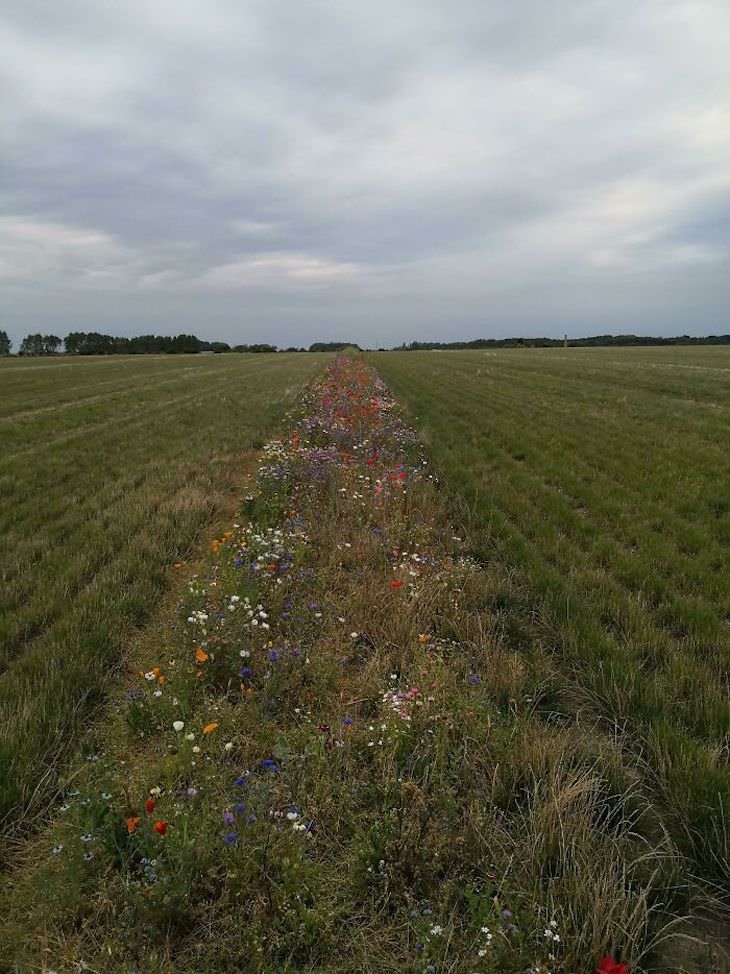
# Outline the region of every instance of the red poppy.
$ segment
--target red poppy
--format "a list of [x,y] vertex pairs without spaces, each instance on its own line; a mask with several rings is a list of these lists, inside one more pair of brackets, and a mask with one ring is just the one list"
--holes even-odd
[[401,580],[395,580],[388,583],[390,587],[394,588],[398,588],[402,587],[403,583]]
[[148,814],[152,813],[156,806],[155,800],[151,799],[147,799],[145,802],[145,808]]
[[628,968],[626,964],[615,961],[612,956],[608,955],[600,959],[598,965],[596,974],[628,974]]
[[158,820],[154,823],[153,828],[160,836],[165,836],[167,829],[167,823],[162,820]]

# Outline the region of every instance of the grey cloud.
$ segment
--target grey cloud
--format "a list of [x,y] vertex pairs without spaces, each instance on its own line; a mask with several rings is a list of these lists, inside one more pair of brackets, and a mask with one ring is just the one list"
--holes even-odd
[[27,330],[90,325],[129,334],[143,328],[241,340],[265,337],[296,344],[345,333],[368,345],[405,339],[601,331],[696,332],[727,329],[730,183],[730,7],[707,0],[508,2],[413,0],[303,0],[295,5],[285,0],[185,0],[171,7],[156,0],[129,0],[125,5],[9,0],[0,21],[0,325],[18,337]]

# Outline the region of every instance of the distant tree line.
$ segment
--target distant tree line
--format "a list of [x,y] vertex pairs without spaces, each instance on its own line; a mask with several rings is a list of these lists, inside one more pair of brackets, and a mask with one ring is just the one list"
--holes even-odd
[[[25,356],[38,356],[56,354],[63,345],[65,353],[70,355],[165,354],[228,353],[255,353],[336,351],[349,347],[359,347],[351,342],[314,343],[308,349],[293,347],[281,349],[274,345],[265,343],[231,345],[225,342],[202,340],[193,335],[162,336],[156,335],[145,335],[128,338],[92,332],[70,332],[64,339],[54,335],[30,334],[21,341],[18,354]],[[12,344],[6,332],[0,330],[0,355],[9,355]]]
[[552,338],[527,338],[477,339],[469,341],[441,342],[422,342],[414,341],[402,344],[395,349],[400,351],[431,350],[455,350],[464,349],[561,347],[566,344],[571,347],[628,346],[726,345],[730,343],[730,335],[710,336],[685,336],[668,337],[625,335],[601,335],[583,338],[562,339]]
[[[308,348],[291,346],[281,349],[274,345],[265,343],[231,345],[225,342],[202,340],[193,335],[182,334],[175,336],[146,335],[131,337],[112,336],[96,332],[70,332],[64,339],[55,335],[29,334],[20,343],[18,354],[25,356],[40,356],[57,354],[63,345],[66,354],[75,355],[227,353],[334,352],[348,348],[361,349],[355,342],[314,342]],[[572,347],[629,346],[730,345],[730,335],[660,337],[629,335],[600,335],[590,337],[562,339],[542,337],[534,338],[477,339],[469,341],[439,342],[414,341],[395,347],[399,351],[561,347],[566,344]],[[0,356],[9,355],[12,343],[6,331],[0,330]]]

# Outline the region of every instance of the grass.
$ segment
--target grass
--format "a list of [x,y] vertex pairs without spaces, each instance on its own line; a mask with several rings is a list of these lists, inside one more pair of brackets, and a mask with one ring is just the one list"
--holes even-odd
[[697,874],[728,888],[730,782],[728,766],[730,623],[729,550],[730,530],[730,455],[727,440],[730,400],[730,352],[721,348],[413,353],[378,355],[371,358],[416,417],[456,509],[470,529],[472,554],[502,586],[485,599],[485,608],[509,609],[506,642],[527,659],[547,653],[555,670],[539,706],[545,721],[598,723],[640,772],[676,844],[694,859]]
[[57,771],[104,699],[109,673],[122,664],[132,631],[146,620],[170,582],[173,563],[186,560],[200,533],[231,504],[246,454],[259,447],[304,383],[323,366],[327,356],[269,355],[212,357],[178,356],[0,360],[0,816],[6,839],[19,835],[42,813],[56,786]]
[[[312,388],[262,455],[257,480],[232,523],[177,577],[173,597],[131,647],[128,670],[116,680],[107,713],[91,730],[65,778],[55,823],[23,844],[0,896],[0,970],[14,974],[89,972],[168,974],[403,972],[469,974],[594,974],[606,954],[640,972],[723,974],[722,905],[682,851],[673,811],[657,792],[663,771],[627,744],[634,730],[609,725],[599,707],[589,709],[572,663],[555,652],[536,584],[522,563],[485,559],[486,539],[474,499],[435,480],[421,444],[378,379],[358,360],[341,362]],[[414,370],[420,384],[425,373],[415,358],[376,358],[383,371]]]

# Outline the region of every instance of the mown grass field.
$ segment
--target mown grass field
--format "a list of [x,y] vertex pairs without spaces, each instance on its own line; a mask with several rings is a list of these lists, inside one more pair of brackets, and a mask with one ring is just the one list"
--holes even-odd
[[694,857],[699,874],[727,884],[730,781],[728,770],[730,614],[730,351],[723,348],[641,349],[626,348],[437,353],[391,353],[370,358],[409,408],[469,529],[474,556],[504,584],[489,595],[488,606],[504,614],[507,642],[529,660],[547,652],[555,671],[540,689],[539,709],[546,721],[597,722],[635,759],[680,847]]
[[[216,369],[205,426],[173,451],[197,492],[192,511],[182,543],[167,534],[159,558],[144,563],[156,586],[134,621],[159,608],[127,646],[129,616],[112,617],[107,653],[49,654],[40,689],[83,673],[99,703],[107,673],[123,659],[104,706],[52,729],[66,760],[51,818],[14,847],[0,890],[0,971],[4,974],[224,974],[248,970],[260,974],[727,974],[727,624],[728,460],[724,450],[730,353],[713,349],[351,354],[324,370],[326,358],[275,356],[246,361],[194,361],[206,390]],[[171,436],[161,404],[159,437],[137,462],[151,471]],[[321,373],[284,421],[282,406],[315,370]],[[91,618],[69,610],[67,621],[82,639]],[[29,722],[28,741],[45,719],[42,695]],[[126,588],[110,577],[107,616]],[[253,466],[246,457],[268,428],[270,437]],[[31,770],[46,759],[36,742]],[[139,507],[157,512],[141,493]]]
[[326,355],[239,355],[233,356],[171,356],[0,360],[0,819],[9,833],[39,811],[54,788],[56,769],[102,700],[109,673],[122,661],[131,631],[145,620],[169,583],[175,561],[185,561],[202,528],[209,532],[220,512],[232,503],[248,451],[258,448],[309,378],[324,367]]

